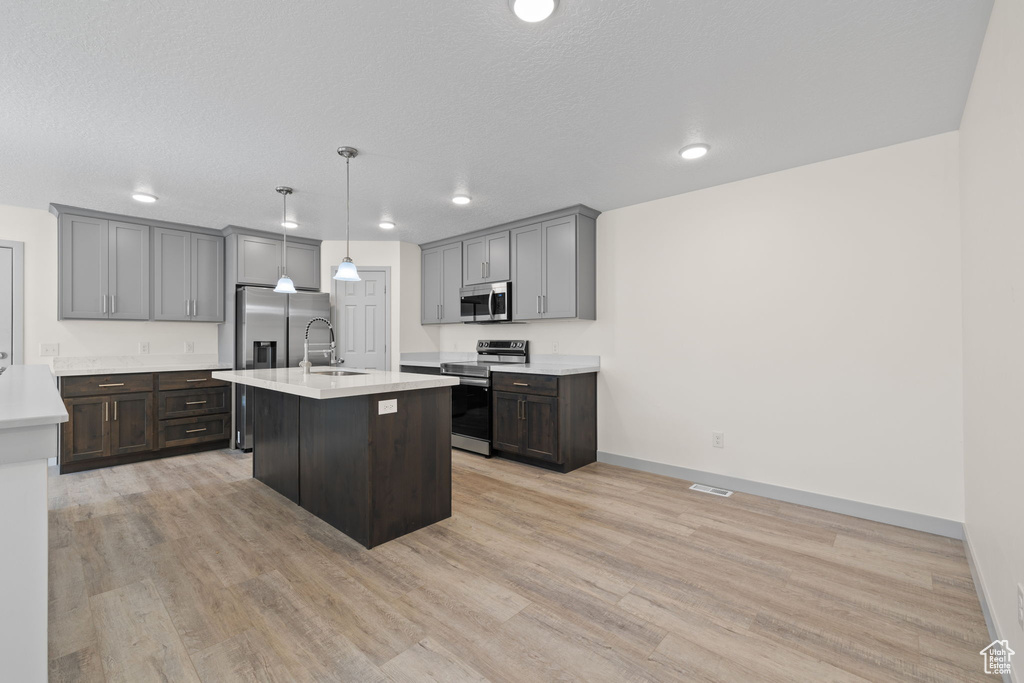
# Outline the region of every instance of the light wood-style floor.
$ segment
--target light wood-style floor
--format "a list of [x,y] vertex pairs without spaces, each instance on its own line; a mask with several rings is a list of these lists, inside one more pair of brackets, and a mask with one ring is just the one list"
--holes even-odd
[[979,653],[989,640],[963,550],[957,541],[741,494],[726,499],[689,491],[685,482],[597,463],[567,476],[454,451],[454,517],[369,551],[250,478],[251,458],[221,451],[50,478],[50,680],[139,682],[152,680],[491,681],[847,681],[984,680]]

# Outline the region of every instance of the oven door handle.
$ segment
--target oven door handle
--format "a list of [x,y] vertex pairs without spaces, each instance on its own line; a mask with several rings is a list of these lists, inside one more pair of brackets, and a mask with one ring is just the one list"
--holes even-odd
[[460,385],[465,385],[469,386],[482,387],[486,388],[490,386],[490,379],[464,377],[460,377]]

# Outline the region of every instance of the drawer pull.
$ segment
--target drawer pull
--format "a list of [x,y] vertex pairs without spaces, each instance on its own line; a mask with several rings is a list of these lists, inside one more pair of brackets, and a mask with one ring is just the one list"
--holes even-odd
[[513,382],[513,385],[516,386],[529,386],[529,383]]
[[205,404],[208,402],[204,400],[202,401],[197,401],[185,402],[185,405],[198,405]]
[[202,428],[200,429],[186,430],[186,433],[190,433],[203,432],[207,431],[207,428]]
[[195,379],[188,379],[185,381],[190,382],[196,382],[207,381],[208,378],[197,378]]
[[116,387],[124,386],[124,383],[110,383],[108,384],[103,384],[97,385],[101,388]]

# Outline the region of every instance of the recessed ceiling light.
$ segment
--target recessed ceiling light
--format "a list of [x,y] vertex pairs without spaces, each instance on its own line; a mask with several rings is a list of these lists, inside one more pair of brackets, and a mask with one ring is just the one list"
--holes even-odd
[[378,224],[381,229],[389,230],[395,228],[395,223],[390,221],[383,221]]
[[298,223],[294,221],[288,220],[284,220],[281,224],[282,227],[289,229],[295,229],[299,227]]
[[455,195],[452,199],[452,203],[459,205],[465,205],[471,203],[471,198],[466,195]]
[[145,193],[137,192],[132,194],[132,198],[138,202],[147,203],[152,203],[156,202],[158,198],[156,196]]
[[708,153],[710,146],[703,143],[699,143],[686,146],[679,151],[681,158],[688,160],[694,160],[703,157]]
[[512,10],[518,18],[525,22],[532,23],[536,23],[544,20],[551,16],[557,6],[557,0],[510,0]]

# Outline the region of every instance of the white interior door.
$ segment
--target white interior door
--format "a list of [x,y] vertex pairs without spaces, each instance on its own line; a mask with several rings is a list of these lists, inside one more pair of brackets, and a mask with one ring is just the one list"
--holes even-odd
[[389,370],[387,349],[390,345],[388,318],[389,312],[386,269],[359,268],[359,274],[362,279],[358,282],[335,281],[336,322],[340,332],[339,356],[344,359],[344,368]]
[[13,248],[0,247],[0,367],[13,365],[14,345],[14,265]]

